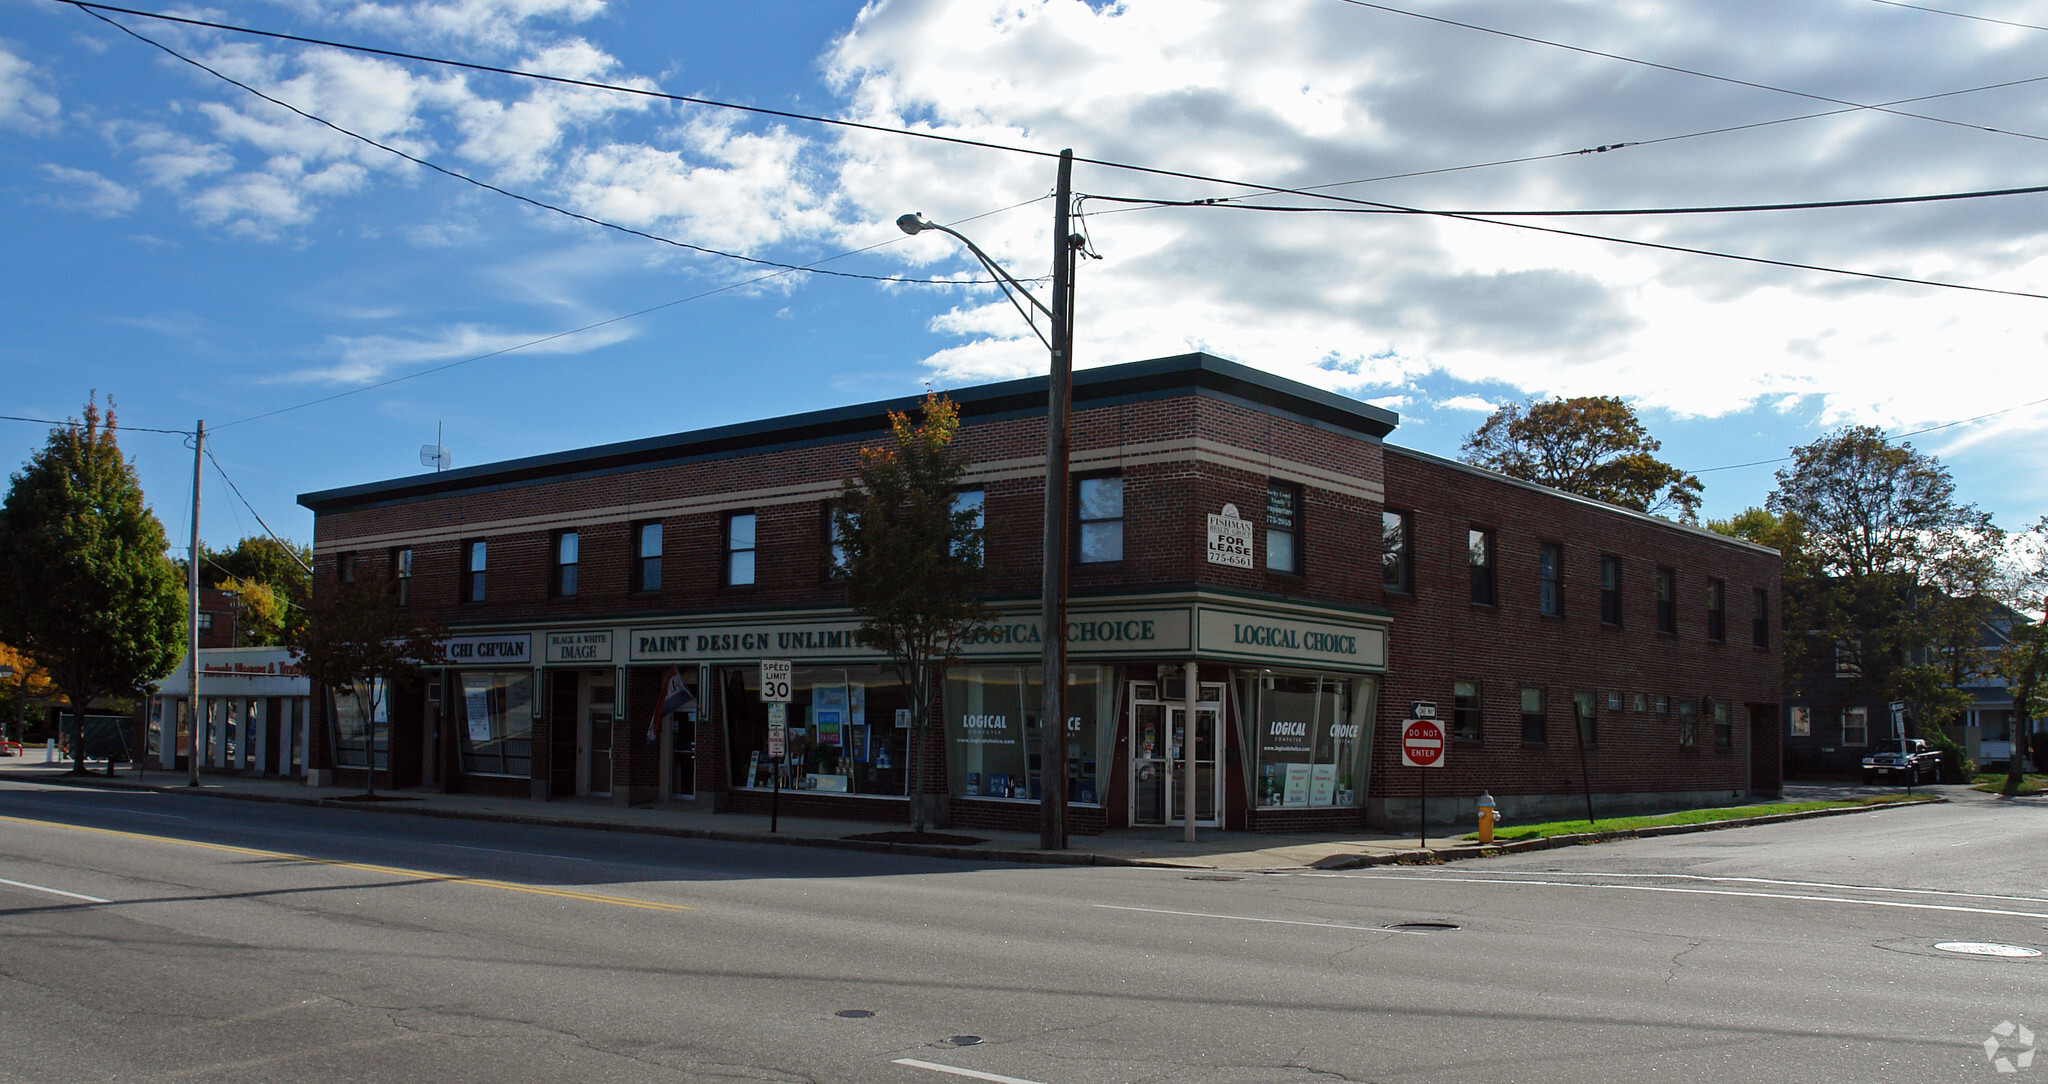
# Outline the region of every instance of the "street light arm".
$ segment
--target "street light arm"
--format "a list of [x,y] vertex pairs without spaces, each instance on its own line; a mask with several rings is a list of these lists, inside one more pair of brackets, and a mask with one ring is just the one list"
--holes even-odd
[[941,232],[959,241],[1007,288],[1013,288],[1041,314],[1051,320],[1052,312],[1008,272],[994,261],[969,238],[952,228],[925,219],[919,214],[914,213],[900,216],[896,224],[907,234],[913,235],[928,230]]

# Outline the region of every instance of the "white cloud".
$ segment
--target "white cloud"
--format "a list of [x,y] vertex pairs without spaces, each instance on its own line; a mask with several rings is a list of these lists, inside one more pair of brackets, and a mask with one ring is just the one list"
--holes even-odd
[[1437,401],[1433,405],[1438,409],[1476,412],[1490,414],[1497,410],[1499,405],[1481,397],[1468,395],[1452,397]]
[[328,340],[327,351],[337,359],[330,364],[298,370],[280,377],[277,382],[354,386],[369,384],[406,370],[521,347],[519,354],[534,355],[581,354],[633,338],[635,331],[621,323],[528,346],[553,332],[514,332],[460,324],[421,336],[386,335],[334,336]]
[[131,212],[139,205],[140,195],[134,190],[92,171],[44,163],[39,169],[58,188],[45,197],[50,203],[63,209],[80,211],[101,218],[119,217]]
[[0,128],[9,128],[33,134],[43,134],[56,130],[61,105],[55,95],[44,89],[45,78],[36,67],[10,50],[4,41],[0,41]]

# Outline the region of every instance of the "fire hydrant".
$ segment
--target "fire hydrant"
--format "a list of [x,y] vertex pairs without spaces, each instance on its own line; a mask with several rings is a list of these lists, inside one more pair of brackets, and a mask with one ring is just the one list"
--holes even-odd
[[1496,807],[1495,800],[1488,792],[1480,796],[1477,801],[1478,827],[1478,839],[1481,844],[1493,843],[1496,820]]

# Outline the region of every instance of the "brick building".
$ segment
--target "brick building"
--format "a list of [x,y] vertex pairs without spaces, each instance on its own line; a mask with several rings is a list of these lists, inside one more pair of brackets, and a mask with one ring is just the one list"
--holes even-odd
[[[1779,560],[1773,551],[1383,444],[1399,421],[1393,413],[1199,353],[1076,373],[1072,441],[1067,790],[1073,831],[1178,822],[1191,796],[1197,822],[1256,830],[1333,829],[1414,816],[1419,770],[1399,767],[1398,730],[1416,701],[1432,702],[1455,740],[1429,785],[1431,820],[1463,819],[1482,789],[1499,796],[1507,817],[1581,806],[1588,780],[1601,813],[1777,789],[1779,648],[1772,635]],[[449,665],[422,688],[398,691],[387,720],[358,720],[317,698],[311,762],[360,779],[366,747],[389,782],[545,798],[579,796],[765,811],[772,781],[758,662],[791,659],[797,688],[787,716],[798,751],[783,771],[782,809],[796,813],[908,819],[907,698],[886,660],[852,642],[858,622],[831,576],[829,501],[901,399],[302,495],[315,514],[316,594],[331,593],[340,572],[386,578],[402,605],[450,630]],[[1035,827],[1045,773],[1040,762],[1038,577],[1043,492],[1045,380],[1027,379],[955,391],[969,467],[960,501],[983,515],[996,613],[944,679],[926,742],[925,786],[954,826]],[[1184,793],[1185,675],[1195,666],[1194,793]]]

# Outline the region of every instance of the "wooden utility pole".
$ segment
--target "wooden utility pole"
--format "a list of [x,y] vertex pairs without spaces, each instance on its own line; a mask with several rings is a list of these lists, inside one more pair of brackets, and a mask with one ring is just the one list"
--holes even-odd
[[1065,699],[1065,651],[1069,452],[1068,444],[1072,373],[1071,290],[1073,248],[1068,236],[1072,150],[1061,152],[1055,191],[1051,340],[1044,517],[1042,606],[1043,734],[1041,745],[1041,848],[1060,851],[1067,847],[1067,735]]
[[[200,787],[200,666],[199,645],[200,582],[199,565],[201,560],[200,525],[200,507],[205,431],[203,419],[197,422],[195,433],[194,480],[192,494],[190,544],[188,567],[188,632],[187,639],[190,680],[187,702],[188,731],[191,738],[188,759],[188,786]],[[171,722],[171,739],[175,763],[176,727],[174,718]]]

